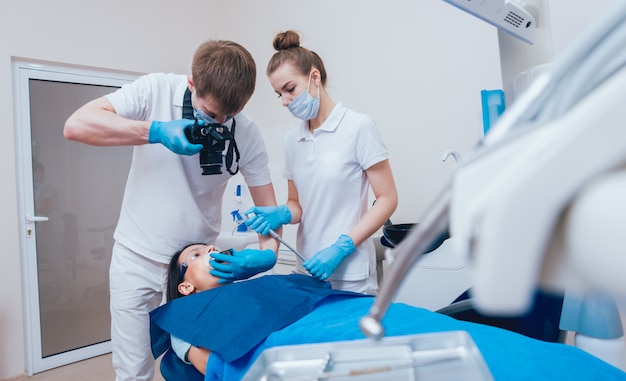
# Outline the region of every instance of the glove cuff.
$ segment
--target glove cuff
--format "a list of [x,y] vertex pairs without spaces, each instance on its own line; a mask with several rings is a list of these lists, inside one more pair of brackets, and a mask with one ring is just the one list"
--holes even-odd
[[347,256],[351,254],[356,251],[356,247],[351,237],[345,234],[341,234],[337,240],[335,244],[343,253]]
[[151,144],[159,143],[159,133],[158,131],[160,126],[160,122],[156,121],[153,121],[150,126],[149,131],[148,138],[148,142]]
[[289,209],[286,205],[281,205],[277,207],[277,209],[280,213],[280,221],[282,225],[289,224],[293,218]]
[[259,262],[259,267],[257,268],[258,272],[256,273],[259,273],[267,271],[271,269],[275,266],[277,258],[277,257],[273,250],[270,249],[260,250],[260,254],[262,254],[262,258]]

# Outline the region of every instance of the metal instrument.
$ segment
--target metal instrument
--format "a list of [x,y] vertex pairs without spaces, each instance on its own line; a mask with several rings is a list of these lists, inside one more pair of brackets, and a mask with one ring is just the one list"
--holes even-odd
[[270,229],[269,231],[269,235],[277,240],[284,245],[291,251],[299,258],[303,261],[307,261],[306,260],[300,253],[277,234],[274,230]]
[[[269,231],[269,235],[277,240],[291,251],[300,259],[304,262],[306,259],[293,247],[288,243],[273,230],[271,228]],[[244,220],[240,223],[243,223],[248,219],[255,215],[251,213],[248,215],[244,216]]]

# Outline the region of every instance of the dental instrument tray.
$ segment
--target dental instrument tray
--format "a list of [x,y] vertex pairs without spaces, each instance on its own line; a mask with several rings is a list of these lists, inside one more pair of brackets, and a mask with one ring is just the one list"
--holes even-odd
[[327,380],[347,381],[366,380],[418,380],[422,381],[471,380],[494,380],[479,350],[469,334],[464,331],[450,331],[446,332],[389,337],[378,340],[369,339],[276,347],[265,350],[257,359],[242,380],[282,381]]

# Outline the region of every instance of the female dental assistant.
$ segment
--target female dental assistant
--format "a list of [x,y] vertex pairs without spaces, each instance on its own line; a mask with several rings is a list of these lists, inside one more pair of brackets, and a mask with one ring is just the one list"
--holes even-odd
[[[299,224],[297,236],[297,248],[307,261],[297,260],[297,272],[309,274],[322,280],[330,280],[332,288],[374,295],[377,290],[375,248],[369,237],[381,227],[397,207],[397,193],[388,157],[388,153],[374,122],[369,116],[352,111],[341,103],[335,103],[325,89],[327,77],[323,62],[315,52],[300,46],[300,36],[292,30],[276,34],[273,44],[277,51],[268,63],[266,72],[272,86],[290,112],[302,121],[298,127],[290,131],[285,138],[285,166],[283,174],[288,179],[288,199],[285,205],[274,207],[252,207],[245,214],[255,213],[245,224],[264,236],[284,224]],[[370,185],[377,202],[368,210],[368,193]]]

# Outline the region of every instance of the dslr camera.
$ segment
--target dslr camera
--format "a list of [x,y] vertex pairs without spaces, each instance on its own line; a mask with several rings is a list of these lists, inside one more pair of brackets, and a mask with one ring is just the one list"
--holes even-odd
[[[189,142],[193,144],[202,144],[204,148],[199,153],[199,160],[202,171],[202,175],[208,175],[221,174],[223,161],[222,154],[226,147],[226,142],[230,141],[228,154],[232,155],[232,150],[235,145],[234,135],[230,132],[226,126],[218,123],[209,123],[201,126],[196,118],[194,125],[189,128],[185,129],[186,136]],[[233,119],[232,129],[234,133],[235,120]],[[227,167],[229,173],[234,174],[237,172],[232,173],[229,167]],[[230,162],[232,163],[232,156]]]

